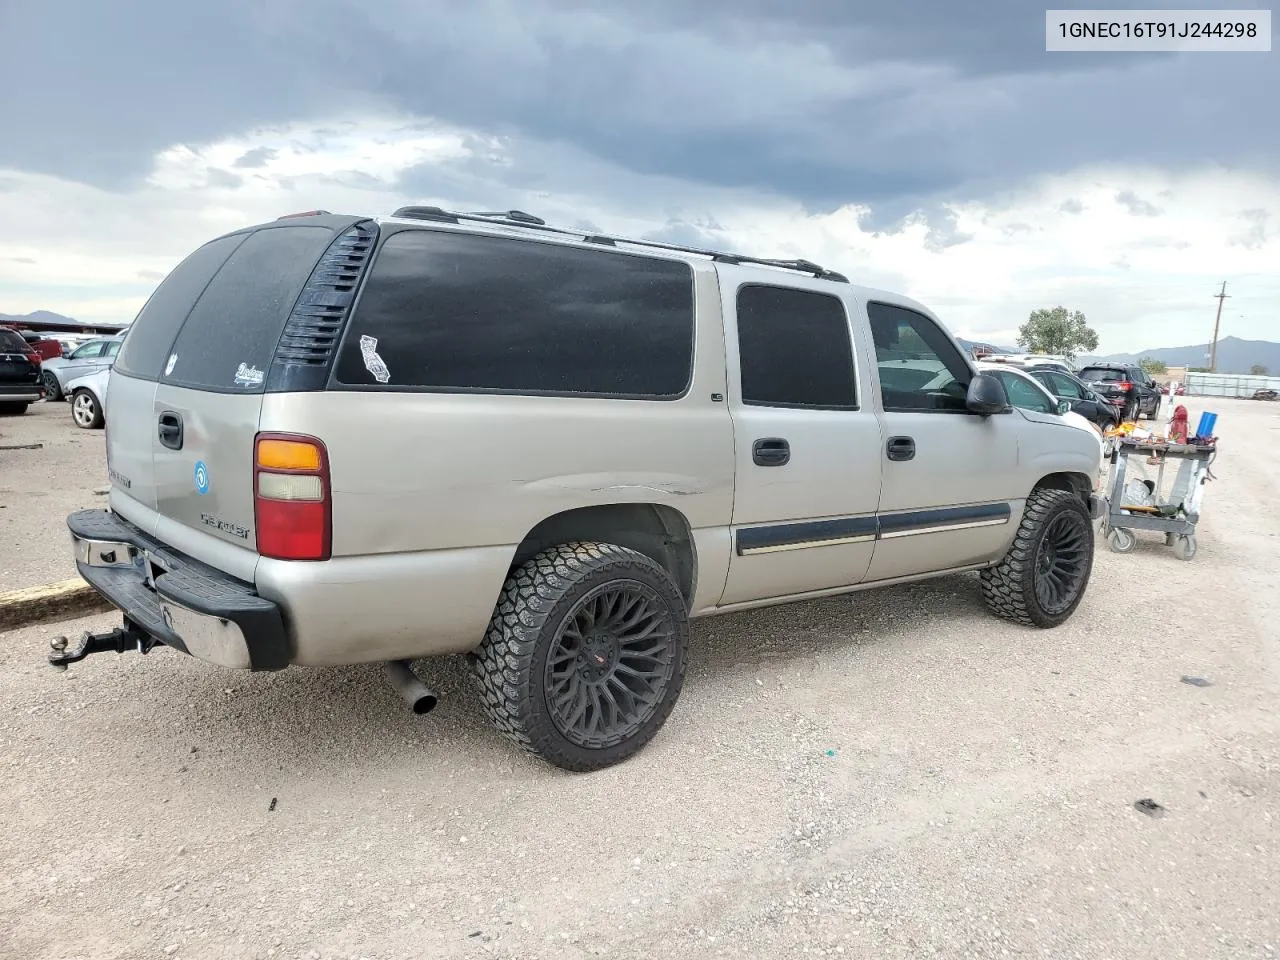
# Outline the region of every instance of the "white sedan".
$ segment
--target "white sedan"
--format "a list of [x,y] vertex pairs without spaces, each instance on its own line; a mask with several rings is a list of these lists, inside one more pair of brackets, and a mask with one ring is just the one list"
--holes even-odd
[[105,422],[105,409],[104,402],[111,371],[109,367],[70,381],[66,385],[65,393],[70,401],[73,421],[80,429],[101,429]]

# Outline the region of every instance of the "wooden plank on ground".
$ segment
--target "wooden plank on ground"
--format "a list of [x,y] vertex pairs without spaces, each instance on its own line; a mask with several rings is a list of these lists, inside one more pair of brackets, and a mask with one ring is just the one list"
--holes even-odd
[[0,633],[35,625],[71,619],[112,609],[112,605],[80,577],[67,580],[0,594]]

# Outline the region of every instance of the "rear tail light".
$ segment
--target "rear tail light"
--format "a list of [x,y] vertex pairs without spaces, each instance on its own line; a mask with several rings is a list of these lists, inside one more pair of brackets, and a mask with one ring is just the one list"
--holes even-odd
[[317,561],[328,560],[331,554],[331,492],[327,452],[320,440],[302,435],[263,433],[255,438],[254,491],[258,554],[272,559]]
[[1123,391],[1128,391],[1132,389],[1133,385],[1131,382],[1126,381],[1122,381],[1117,384],[1118,388]]

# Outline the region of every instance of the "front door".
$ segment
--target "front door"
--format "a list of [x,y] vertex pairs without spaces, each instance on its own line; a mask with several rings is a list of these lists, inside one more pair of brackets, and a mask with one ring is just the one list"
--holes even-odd
[[721,265],[730,405],[736,445],[736,473],[730,569],[720,604],[727,605],[838,588],[863,581],[874,549],[881,466],[875,454],[883,441],[877,416],[864,397],[846,302],[829,291],[829,285],[796,280],[785,284],[736,283],[739,269]]
[[965,400],[972,369],[950,336],[931,317],[897,304],[870,301],[866,306],[873,336],[886,439],[882,448],[883,480],[878,517],[879,535],[868,577],[877,581],[981,563],[1000,556],[1012,534],[1010,524],[1016,519],[1028,491],[1021,488],[1018,473],[1018,434],[1025,421],[1014,412],[984,417],[968,412]]

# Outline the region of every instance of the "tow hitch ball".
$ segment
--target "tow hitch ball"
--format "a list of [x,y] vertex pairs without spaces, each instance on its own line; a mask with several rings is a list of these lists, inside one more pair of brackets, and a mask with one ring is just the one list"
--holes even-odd
[[70,647],[70,640],[65,636],[57,636],[50,642],[51,652],[48,658],[50,664],[57,669],[66,671],[68,664],[80,661],[94,653],[114,652],[119,654],[131,649],[136,649],[141,653],[146,654],[154,644],[150,639],[126,627],[121,627],[102,634],[82,633],[74,647]]

